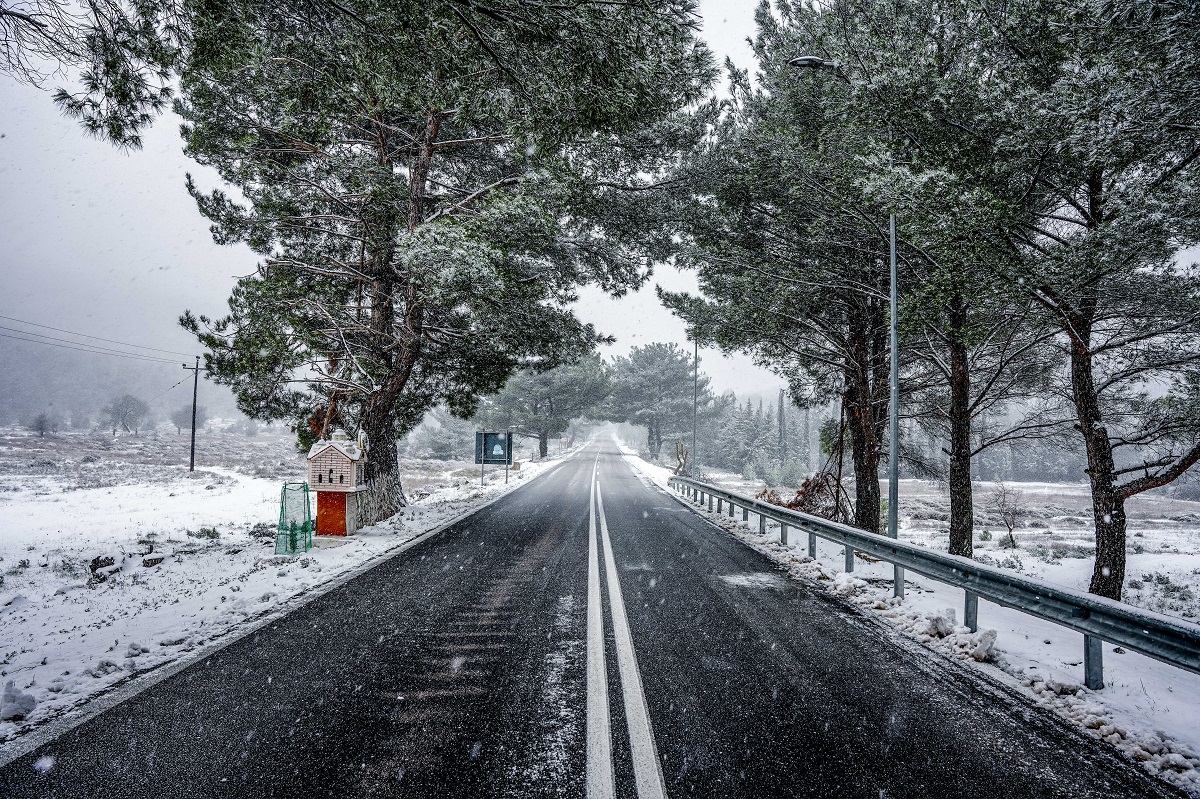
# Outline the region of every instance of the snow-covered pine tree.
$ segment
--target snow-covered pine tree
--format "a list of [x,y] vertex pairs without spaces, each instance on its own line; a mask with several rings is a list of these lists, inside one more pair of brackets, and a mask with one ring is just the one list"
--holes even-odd
[[756,428],[753,404],[751,400],[747,399],[734,416],[731,431],[731,445],[730,454],[732,462],[739,471],[748,463],[753,462],[754,448],[754,442],[756,438]]
[[736,394],[729,392],[718,400],[723,404],[719,413],[709,414],[709,424],[701,424],[701,430],[708,432],[709,436],[702,436],[700,446],[705,464],[712,467],[736,471],[740,471],[744,464],[740,457],[741,443],[741,434],[739,430],[741,407],[737,400]]
[[786,62],[809,49],[795,32],[818,21],[814,7],[787,4],[788,13],[797,15],[794,26],[782,27],[765,5],[758,10],[759,33],[754,43],[760,70],[757,86],[744,71],[731,72],[731,99],[722,107],[705,107],[696,113],[711,124],[711,131],[682,163],[675,178],[691,191],[674,210],[682,232],[679,265],[697,270],[701,296],[660,291],[664,305],[685,319],[703,343],[748,353],[789,381],[790,395],[822,401],[836,396],[846,403],[855,481],[855,525],[877,532],[880,512],[879,469],[888,398],[886,208],[863,191],[857,170],[865,154],[875,153],[886,132],[845,122],[842,84],[801,72]]
[[482,426],[497,429],[512,428],[516,434],[537,438],[540,458],[547,456],[549,439],[567,430],[572,420],[594,413],[612,393],[613,385],[607,368],[598,356],[592,355],[575,363],[565,364],[545,372],[523,371],[513,374],[501,391],[482,400],[476,418]]
[[420,424],[407,435],[406,442],[415,456],[446,460],[463,460],[472,458],[475,444],[475,430],[471,423],[456,417],[443,405],[431,409]]
[[66,115],[79,119],[85,132],[123,147],[138,149],[141,145],[141,131],[168,106],[171,96],[171,80],[177,59],[181,4],[171,0],[89,0],[77,3],[66,0],[28,0],[24,2],[0,4],[0,74],[39,87],[69,71],[76,82],[70,89],[59,88],[53,98]]
[[[1126,499],[1169,482],[1200,460],[1196,420],[1166,410],[1187,395],[1186,375],[1200,367],[1200,273],[1175,261],[1176,251],[1200,239],[1200,146],[1191,115],[1200,80],[1194,69],[1198,27],[1158,3],[1135,3],[1119,8],[1104,1],[1078,0],[1051,6],[1034,2],[1010,3],[973,31],[948,29],[949,35],[972,36],[989,55],[989,78],[974,85],[977,96],[969,107],[939,108],[942,124],[985,144],[989,171],[951,151],[942,154],[942,168],[1000,198],[1010,219],[1005,238],[1019,263],[1000,269],[1012,283],[1020,285],[1056,327],[1069,366],[1062,382],[1088,462],[1097,550],[1090,591],[1113,598],[1121,597],[1125,568]],[[1168,395],[1152,399],[1151,385],[1170,386]]]
[[[658,459],[664,441],[671,436],[690,434],[692,429],[695,372],[691,355],[672,343],[654,343],[639,347],[633,347],[628,357],[615,358],[612,366],[613,394],[604,409],[605,415],[614,421],[623,421],[647,428],[647,449],[653,459]],[[699,411],[706,416],[715,405],[709,385],[709,378],[701,373],[699,377]]]
[[[1168,409],[1187,404],[1188,374],[1200,366],[1200,273],[1175,261],[1178,250],[1200,240],[1200,144],[1194,123],[1200,95],[1200,21],[1177,3],[1154,1],[1128,3],[1099,0],[985,2],[936,8],[916,3],[870,2],[829,7],[857,88],[854,117],[888,124],[899,135],[894,168],[879,173],[909,172],[906,180],[879,182],[896,194],[930,191],[932,212],[924,220],[934,239],[967,235],[957,248],[965,254],[982,244],[991,252],[965,281],[973,299],[988,299],[996,279],[1018,288],[1043,314],[1031,323],[1055,325],[1067,364],[1061,385],[1087,456],[1098,550],[1090,590],[1119,599],[1125,572],[1125,501],[1140,492],[1168,483],[1200,460],[1196,421]],[[981,315],[952,300],[945,315],[958,345],[970,344]],[[969,365],[975,386],[1014,384],[1020,397],[1021,369],[1009,365],[997,372]],[[960,453],[967,438],[951,428],[951,449]],[[1153,399],[1151,387],[1171,386],[1169,395]]]
[[184,316],[182,322],[206,344],[208,373],[232,387],[244,412],[259,418],[290,418],[308,435],[324,435],[334,424],[366,432],[369,442],[363,524],[389,516],[404,504],[393,442],[440,401],[464,417],[473,411],[479,394],[497,391],[518,367],[546,368],[590,353],[601,336],[576,319],[568,306],[581,283],[594,282],[616,294],[640,283],[647,273],[642,258],[606,235],[605,202],[629,175],[644,174],[662,154],[648,142],[629,148],[627,140],[699,97],[710,79],[709,54],[694,36],[697,21],[691,0],[655,4],[655,9],[588,0],[565,7],[503,0],[483,5],[442,0],[405,4],[368,0],[316,5],[280,0],[193,8],[180,67],[187,154],[216,170],[235,192],[191,190],[220,243],[244,242],[264,257],[257,274],[238,281],[224,319]]
[[[971,120],[983,100],[978,87],[987,82],[991,59],[983,56],[989,44],[977,10],[967,6],[931,7],[925,3],[867,3],[831,6],[819,26],[806,25],[803,36],[816,36],[820,49],[845,65],[839,73],[847,86],[845,114],[866,129],[892,131],[878,155],[863,159],[858,180],[899,218],[901,317],[905,352],[911,355],[901,412],[945,438],[950,490],[950,553],[971,556],[973,536],[972,460],[988,448],[1010,440],[1052,434],[1062,428],[1065,414],[1049,382],[1061,362],[1051,345],[1056,328],[1034,311],[1032,300],[1009,275],[1017,257],[1009,243],[1010,207],[1004,197],[1010,176],[989,157],[980,138],[944,121],[952,113]],[[977,418],[988,412],[999,421],[1014,404],[1025,411],[981,436],[975,428]],[[902,440],[900,453],[919,469],[926,458]],[[948,157],[970,172],[966,178],[944,168]]]

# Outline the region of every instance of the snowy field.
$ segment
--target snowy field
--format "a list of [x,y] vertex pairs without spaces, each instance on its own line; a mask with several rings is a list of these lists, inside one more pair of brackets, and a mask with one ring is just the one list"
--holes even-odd
[[[899,628],[920,643],[983,670],[1121,750],[1151,773],[1200,797],[1200,676],[1107,644],[1104,648],[1105,689],[1093,692],[1082,686],[1083,635],[980,599],[978,634],[960,625],[964,596],[961,590],[909,573],[903,602],[892,597],[891,565],[858,559],[853,574],[845,574],[843,548],[819,540],[817,561],[807,558],[807,536],[793,535],[789,546],[780,545],[777,525],[760,537],[754,516],[750,526],[697,509],[711,520],[778,562],[795,577],[819,583]],[[1091,574],[1093,547],[1086,485],[1011,484],[1022,492],[1030,516],[1014,533],[1017,548],[1009,547],[1007,529],[985,512],[977,517],[977,531],[989,530],[992,540],[976,543],[976,559],[1057,584],[1085,591]],[[1200,503],[1150,495],[1129,502],[1130,552],[1125,600],[1129,603],[1195,622],[1200,606]],[[900,481],[900,538],[945,552],[948,547],[948,492],[927,481]],[[665,488],[672,471],[642,460],[631,447],[621,444],[628,461],[650,481]],[[751,496],[764,487],[728,473],[706,475],[706,479]],[[985,495],[991,487],[985,484],[976,489]]]
[[[42,438],[23,430],[0,427],[0,684],[0,757],[9,743],[137,675],[147,673],[232,635],[250,622],[285,612],[298,598],[468,511],[490,501],[557,463],[557,459],[524,464],[505,485],[503,468],[489,467],[486,487],[481,489],[479,467],[465,462],[401,460],[401,473],[412,505],[398,516],[343,539],[320,539],[306,555],[274,555],[281,483],[304,480],[304,461],[295,450],[292,436],[275,429],[250,437],[215,423],[201,433],[195,473],[187,471],[187,435],[110,436],[90,433],[63,433]],[[96,557],[113,561],[94,575],[90,565]]]

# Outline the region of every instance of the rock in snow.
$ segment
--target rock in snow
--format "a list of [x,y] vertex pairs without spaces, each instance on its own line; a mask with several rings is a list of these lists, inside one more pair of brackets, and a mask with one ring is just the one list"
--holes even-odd
[[27,718],[33,711],[38,702],[33,695],[23,692],[17,688],[12,680],[8,680],[5,684],[3,692],[0,696],[0,721],[17,721]]

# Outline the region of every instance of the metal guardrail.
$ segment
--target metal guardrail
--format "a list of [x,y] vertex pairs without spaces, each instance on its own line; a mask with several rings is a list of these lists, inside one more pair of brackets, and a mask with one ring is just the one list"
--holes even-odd
[[1085,685],[1094,691],[1103,687],[1102,641],[1119,645],[1188,671],[1200,673],[1200,625],[999,569],[963,557],[946,554],[775,505],[685,477],[671,477],[669,484],[693,503],[709,505],[709,510],[722,513],[727,504],[730,517],[740,507],[744,523],[752,512],[758,517],[760,533],[766,534],[768,519],[780,524],[780,542],[787,544],[789,527],[808,532],[808,554],[815,558],[817,537],[845,546],[847,571],[853,571],[854,552],[863,553],[965,591],[964,623],[973,631],[978,630],[978,601],[979,597],[1083,633]]

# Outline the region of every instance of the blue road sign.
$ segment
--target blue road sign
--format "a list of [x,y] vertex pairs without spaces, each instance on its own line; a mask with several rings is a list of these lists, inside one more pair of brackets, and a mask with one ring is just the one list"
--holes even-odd
[[477,431],[476,435],[475,456],[475,464],[486,464],[511,465],[513,460],[512,453],[513,449],[512,445],[513,435],[511,431],[488,432]]

